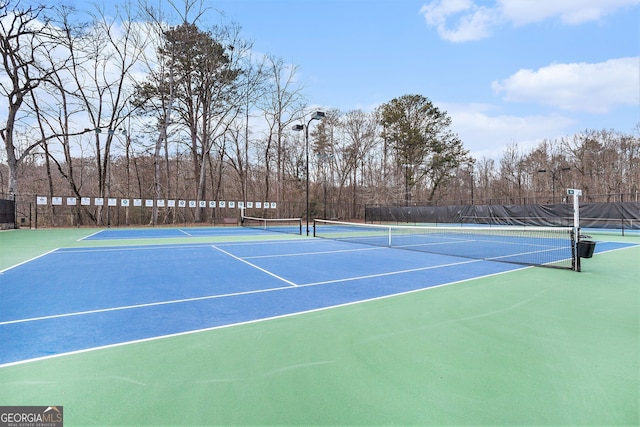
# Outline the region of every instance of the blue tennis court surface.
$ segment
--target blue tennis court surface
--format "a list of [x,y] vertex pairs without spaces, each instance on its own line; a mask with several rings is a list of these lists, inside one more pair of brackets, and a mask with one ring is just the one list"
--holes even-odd
[[207,237],[214,236],[236,236],[243,235],[247,236],[254,235],[264,235],[264,231],[250,228],[234,227],[185,227],[181,228],[161,228],[139,229],[110,229],[102,230],[84,238],[83,240],[111,240],[134,239],[163,238]]
[[[511,264],[377,247],[329,240],[300,238],[291,240],[245,242],[74,248],[59,249],[0,273],[0,366],[33,359],[177,334],[185,333],[304,312],[414,291],[521,268]],[[108,230],[92,235],[91,239],[131,238],[184,236],[185,230],[191,235],[210,232],[206,229],[153,229],[149,230]],[[610,250],[629,245],[605,242],[598,245],[598,251]],[[230,227],[228,233],[261,233]],[[217,234],[228,232],[218,227]]]

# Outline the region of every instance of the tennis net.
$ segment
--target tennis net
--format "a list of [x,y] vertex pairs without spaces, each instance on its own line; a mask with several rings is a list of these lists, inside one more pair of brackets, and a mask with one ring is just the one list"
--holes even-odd
[[241,216],[241,217],[241,225],[245,227],[265,230],[268,231],[302,235],[302,218],[265,218],[245,216]]
[[389,247],[476,259],[488,260],[527,265],[574,269],[577,257],[575,247],[575,233],[573,228],[565,227],[506,227],[472,226],[448,227],[385,225],[352,223],[315,219],[314,224],[314,236],[322,238],[379,246]]

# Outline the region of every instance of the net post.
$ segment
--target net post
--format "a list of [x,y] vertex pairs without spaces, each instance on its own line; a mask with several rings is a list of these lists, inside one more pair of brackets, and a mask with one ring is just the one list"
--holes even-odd
[[571,244],[572,266],[572,270],[580,273],[581,269],[580,258],[578,254],[578,246],[580,231],[579,227],[573,227],[571,231]]
[[578,254],[578,246],[580,238],[580,230],[579,207],[579,196],[583,193],[578,189],[567,189],[567,195],[573,196],[573,219],[572,242],[572,258],[573,270],[579,272],[581,271],[580,258]]

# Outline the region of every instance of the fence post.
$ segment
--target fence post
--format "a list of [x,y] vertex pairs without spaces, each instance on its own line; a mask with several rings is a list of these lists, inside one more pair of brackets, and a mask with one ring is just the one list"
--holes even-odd
[[16,195],[14,192],[13,197],[13,208],[14,212],[13,217],[14,229],[17,229],[18,227],[18,222],[17,217],[18,219],[17,210],[17,206]]

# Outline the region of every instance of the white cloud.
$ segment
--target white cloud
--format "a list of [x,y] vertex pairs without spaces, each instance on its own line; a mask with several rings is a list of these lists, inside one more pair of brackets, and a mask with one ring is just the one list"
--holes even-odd
[[640,4],[640,0],[538,0],[534,1],[528,0],[499,0],[497,6],[506,20],[518,25],[524,25],[555,17],[559,17],[562,22],[566,24],[576,25],[591,21],[595,21],[600,19],[607,15],[612,14],[622,8]]
[[[421,8],[420,14],[424,15],[426,21],[429,26],[436,27],[441,38],[453,42],[463,42],[485,38],[490,36],[491,32],[491,28],[495,25],[496,17],[494,10],[481,6],[476,6],[472,0],[437,0]],[[451,20],[457,20],[451,29],[447,22]]]
[[505,101],[518,102],[532,102],[551,106],[565,110],[595,113],[606,113],[618,106],[631,106],[640,104],[640,59],[636,57],[610,59],[609,61],[594,64],[584,63],[554,64],[535,70],[523,69],[504,80],[492,82],[492,87],[497,94],[502,94]]
[[493,6],[478,5],[475,0],[435,0],[430,3],[423,5],[419,13],[424,16],[427,25],[436,28],[441,38],[453,42],[463,42],[482,39],[490,36],[494,28],[506,22],[510,22],[514,25],[525,25],[557,17],[565,24],[576,25],[591,21],[596,21],[623,8],[635,6],[640,4],[640,0],[496,0]]
[[446,104],[438,103],[438,107],[442,108],[452,117],[452,130],[459,135],[466,149],[470,150],[472,156],[479,158],[485,157],[499,159],[506,148],[516,143],[523,149],[533,148],[542,140],[564,136],[570,127],[576,123],[573,119],[559,115],[538,115],[518,116],[501,114],[491,106],[480,104]]

